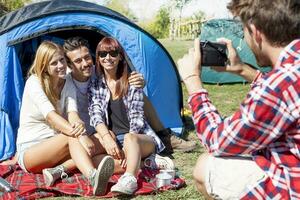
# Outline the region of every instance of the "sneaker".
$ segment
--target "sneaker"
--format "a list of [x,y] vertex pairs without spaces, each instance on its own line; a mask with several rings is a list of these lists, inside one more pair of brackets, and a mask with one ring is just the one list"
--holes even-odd
[[104,195],[106,192],[107,184],[114,171],[114,159],[110,156],[105,156],[99,164],[94,176],[92,177],[91,178],[91,184],[93,187],[93,195]]
[[59,178],[63,179],[68,177],[67,173],[65,171],[64,167],[61,165],[60,165],[53,168],[46,168],[42,170],[43,175],[46,186],[52,186]]
[[152,154],[144,160],[144,166],[153,169],[167,169],[174,170],[175,168],[173,161],[168,157],[164,157],[157,154]]
[[132,195],[137,189],[137,180],[133,175],[124,173],[126,174],[121,175],[123,176],[121,176],[116,184],[112,186],[111,191],[111,192],[116,193],[124,194],[128,195]]

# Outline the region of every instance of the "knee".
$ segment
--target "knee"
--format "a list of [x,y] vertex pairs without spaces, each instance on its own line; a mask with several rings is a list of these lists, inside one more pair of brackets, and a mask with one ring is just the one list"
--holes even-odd
[[205,167],[207,163],[208,156],[209,155],[205,153],[201,155],[200,156],[197,161],[197,162],[193,171],[193,178],[196,182],[196,184],[200,186],[204,186],[205,182],[205,176],[206,172],[205,174],[206,167]]
[[136,143],[138,143],[138,139],[137,134],[130,133],[126,133],[128,134],[125,134],[124,139],[124,145]]

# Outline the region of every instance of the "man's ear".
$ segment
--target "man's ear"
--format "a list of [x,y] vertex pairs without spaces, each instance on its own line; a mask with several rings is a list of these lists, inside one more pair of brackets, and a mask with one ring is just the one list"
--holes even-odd
[[262,36],[263,38],[261,31],[258,30],[254,24],[250,24],[249,27],[250,30],[254,40],[258,47],[261,49],[262,45],[261,47],[262,43]]

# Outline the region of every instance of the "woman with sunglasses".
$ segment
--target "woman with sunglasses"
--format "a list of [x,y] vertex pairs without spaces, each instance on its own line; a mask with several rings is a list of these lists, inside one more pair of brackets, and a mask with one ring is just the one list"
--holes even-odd
[[92,124],[95,128],[97,132],[102,139],[102,144],[107,153],[119,161],[125,172],[111,189],[112,192],[132,195],[137,189],[137,175],[140,168],[141,159],[146,157],[155,152],[161,152],[164,148],[163,144],[145,120],[143,108],[143,92],[141,88],[136,88],[128,84],[128,65],[125,59],[124,52],[118,41],[110,37],[104,37],[98,44],[96,52],[96,66],[97,76],[92,81],[89,86],[89,112]]
[[[50,41],[43,41],[37,50],[33,64],[29,71],[29,77],[26,82],[23,95],[20,116],[20,125],[18,130],[17,145],[17,151],[18,163],[24,171],[34,173],[43,173],[46,185],[51,186],[60,177],[67,177],[67,172],[77,167],[71,158],[70,154],[73,150],[69,149],[69,145],[70,138],[78,138],[86,133],[84,125],[77,113],[76,94],[75,89],[71,82],[65,79],[67,64],[63,50],[61,46]],[[103,182],[108,180],[113,172],[113,159],[109,156],[104,156],[102,160],[98,160],[98,168],[94,167],[92,158],[89,158],[87,162],[80,163],[84,171],[82,172],[89,180],[93,188],[93,195],[103,194]]]

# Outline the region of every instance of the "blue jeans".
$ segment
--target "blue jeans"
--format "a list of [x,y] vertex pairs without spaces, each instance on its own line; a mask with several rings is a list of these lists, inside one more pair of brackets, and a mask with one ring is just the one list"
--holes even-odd
[[120,148],[121,150],[123,148],[124,138],[124,137],[126,133],[120,133],[116,135],[116,141],[118,145]]

